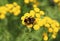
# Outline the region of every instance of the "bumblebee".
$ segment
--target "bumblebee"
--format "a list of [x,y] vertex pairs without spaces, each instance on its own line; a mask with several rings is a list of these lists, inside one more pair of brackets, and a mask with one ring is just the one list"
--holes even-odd
[[35,23],[35,19],[32,17],[33,18],[29,17],[24,20],[24,21],[27,25],[34,24]]

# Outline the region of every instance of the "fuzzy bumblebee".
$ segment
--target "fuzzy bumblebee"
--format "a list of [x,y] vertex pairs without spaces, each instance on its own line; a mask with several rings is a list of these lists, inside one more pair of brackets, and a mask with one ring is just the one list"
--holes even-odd
[[28,18],[23,21],[28,25],[33,24],[34,24],[35,20],[32,16],[32,18],[30,17],[28,17]]

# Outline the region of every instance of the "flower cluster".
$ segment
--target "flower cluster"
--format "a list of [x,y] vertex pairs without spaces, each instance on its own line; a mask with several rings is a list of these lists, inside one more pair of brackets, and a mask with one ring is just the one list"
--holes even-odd
[[4,19],[7,12],[7,8],[5,6],[1,6],[0,9],[0,19]]
[[[25,13],[24,16],[21,17],[22,23],[24,25],[28,27],[26,28],[35,29],[33,30],[38,30],[42,28],[44,28],[43,33],[43,39],[44,41],[48,41],[49,38],[56,38],[56,36],[59,30],[60,30],[59,26],[60,27],[59,23],[55,20],[51,19],[50,17],[46,16],[45,15],[44,11],[40,10],[37,6],[37,1],[35,0],[25,0],[23,1],[27,4],[30,2],[34,3],[33,6],[34,9],[32,10],[30,10],[30,12]],[[17,16],[21,13],[21,9],[20,11],[21,7],[15,2],[12,4],[6,4],[5,6],[1,6],[0,9],[0,19],[4,19],[6,14],[9,13],[13,14],[13,15]],[[55,3],[59,3],[60,1],[58,0],[54,0]],[[46,28],[47,30],[48,31],[45,30]],[[50,35],[51,33],[51,36],[48,35]],[[48,34],[48,33],[49,33],[50,34]]]
[[24,16],[21,17],[22,23],[22,24],[27,26],[28,28],[32,28],[32,26],[34,30],[37,30],[41,27],[37,24],[39,24],[40,18],[40,17],[44,15],[44,12],[42,11],[38,8],[34,8],[34,10],[30,10],[30,12],[29,13],[25,13]]
[[4,19],[6,14],[9,12],[10,13],[14,14],[16,16],[20,14],[21,10],[20,9],[21,7],[15,2],[12,4],[7,4],[4,6],[0,6],[0,19]]
[[[29,13],[25,13],[24,16],[21,17],[22,23],[24,25],[28,27],[26,28],[33,28],[34,30],[38,30],[43,27],[45,29],[47,29],[47,33],[46,31],[43,31],[43,40],[47,41],[49,37],[54,38],[56,38],[57,32],[59,31],[59,27],[60,27],[58,22],[55,20],[54,20],[47,16],[44,16],[44,12],[39,9],[40,8],[35,7],[34,10],[30,10],[30,12]],[[51,36],[49,36],[47,35],[51,34]],[[48,32],[49,34],[47,34]]]
[[[30,10],[30,12],[29,13],[25,13],[24,16],[21,17],[22,23],[23,25],[27,26],[28,28],[33,28],[34,30],[38,30],[41,29],[42,27],[45,29],[47,29],[43,31],[43,39],[44,41],[48,41],[51,38],[53,39],[53,38],[56,38],[56,36],[59,30],[59,27],[60,27],[58,22],[56,20],[54,20],[47,16],[44,16],[44,12],[42,11],[39,8],[38,9],[36,4],[33,4],[33,8],[34,8],[34,10]],[[34,1],[33,0],[24,0],[25,3],[28,4],[29,2],[33,2],[34,3]],[[55,3],[59,3],[60,1],[59,0],[54,0]],[[50,33],[48,34],[48,33]],[[46,31],[47,30],[47,31]],[[51,35],[50,35],[51,34]],[[49,35],[50,35],[50,36]]]
[[[58,22],[56,20],[52,20],[52,19],[48,17],[44,17],[43,19],[44,21],[43,22],[44,28],[46,28],[47,29],[49,34],[51,34],[50,38],[51,37],[52,38],[56,38],[57,32],[58,32],[60,27]],[[48,40],[48,36],[47,32],[45,33],[43,33],[44,39],[45,41]]]
[[8,12],[14,14],[16,16],[20,14],[21,13],[21,9],[20,11],[21,7],[15,2],[12,4],[6,4],[6,8],[8,9]]

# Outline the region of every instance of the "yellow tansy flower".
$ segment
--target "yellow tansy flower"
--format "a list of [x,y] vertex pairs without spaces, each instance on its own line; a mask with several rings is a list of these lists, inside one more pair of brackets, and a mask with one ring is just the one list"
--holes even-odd
[[46,22],[45,27],[49,28],[51,26],[47,23]]
[[40,15],[44,15],[44,12],[42,11],[40,11]]
[[36,26],[35,24],[33,28],[35,29],[33,30],[39,30],[40,28],[38,24]]
[[38,21],[38,25],[41,26],[45,25],[44,24],[44,22],[42,21]]
[[30,17],[31,16],[30,13],[25,13],[24,16],[26,17]]
[[40,18],[40,14],[38,13],[36,13],[36,17],[39,18]]
[[29,2],[29,0],[24,0],[24,3],[28,4]]
[[0,19],[5,19],[5,14],[1,14],[0,17]]
[[8,12],[14,7],[13,4],[7,4],[5,5],[8,11]]
[[24,20],[25,18],[25,16],[23,16],[22,15],[21,20]]
[[52,28],[48,28],[48,32],[53,32],[53,29]]
[[15,2],[13,2],[14,7],[15,6],[17,6],[19,5]]
[[14,4],[6,4],[5,7],[6,7],[8,12],[14,14],[16,16],[17,16],[21,13],[21,9],[20,11],[21,7],[15,2],[12,3]]
[[59,28],[54,27],[53,32],[58,32],[59,30]]
[[56,39],[54,38],[56,38],[56,34],[52,34],[52,38]]
[[38,6],[35,4],[33,4],[33,8],[36,8]]
[[3,6],[1,6],[0,9],[0,13],[6,14],[7,12],[7,8]]
[[35,11],[34,10],[30,10],[30,14],[33,18],[35,15]]
[[7,12],[7,8],[5,6],[1,6],[0,9],[0,19],[5,19],[5,16]]
[[15,16],[19,15],[21,11],[19,10],[15,12],[14,13]]
[[47,33],[43,33],[43,40],[45,41],[49,40],[48,39]]
[[36,7],[37,8],[34,8],[35,13],[36,12],[39,12],[40,10],[40,9]]

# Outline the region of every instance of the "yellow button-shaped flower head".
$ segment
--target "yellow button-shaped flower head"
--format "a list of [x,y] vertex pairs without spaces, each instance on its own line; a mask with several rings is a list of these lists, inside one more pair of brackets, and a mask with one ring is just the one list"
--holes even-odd
[[29,0],[24,0],[24,3],[28,4],[29,2]]
[[37,5],[35,4],[33,4],[33,8],[37,8]]
[[24,16],[26,17],[30,17],[31,16],[30,13],[25,13]]
[[43,40],[46,41],[48,40],[48,37],[46,33],[43,33]]
[[24,20],[25,18],[25,16],[23,16],[22,15],[21,20]]
[[46,23],[45,22],[44,20],[40,20],[39,22],[38,20],[38,24],[41,26],[42,26]]
[[13,2],[14,7],[15,6],[17,6],[19,5],[15,2]]
[[5,14],[1,14],[0,17],[0,19],[5,19]]
[[21,11],[19,10],[13,13],[15,14],[13,15],[18,16],[19,15]]
[[0,9],[0,13],[6,14],[7,12],[7,8],[5,6],[1,6]]
[[40,14],[38,13],[36,13],[36,17],[39,18],[40,18]]
[[14,4],[6,4],[6,7],[9,12],[14,6],[12,5]]
[[46,36],[44,36],[44,40],[47,41],[48,39],[48,37]]
[[35,11],[34,10],[30,10],[30,14],[33,18],[35,15]]
[[40,15],[44,15],[45,14],[44,11],[40,11]]
[[35,29],[33,30],[39,30],[40,28],[41,27],[37,24],[36,25],[35,24],[33,28]]
[[57,27],[53,24],[51,24],[51,27],[53,28]]
[[53,31],[53,29],[52,28],[48,28],[48,32],[52,33]]
[[54,27],[53,32],[58,32],[59,30],[59,28]]
[[36,12],[39,12],[40,10],[40,9],[36,7],[37,8],[34,8],[35,13]]
[[21,12],[21,7],[15,2],[12,3],[14,4],[6,4],[5,7],[7,8],[7,12],[14,14],[16,16],[18,16]]
[[46,22],[47,23],[52,24],[52,19],[51,18],[46,16],[45,18],[44,16],[44,18]]
[[55,34],[54,34],[52,34],[52,38],[54,38],[55,40],[56,36]]
[[51,26],[47,23],[46,22],[45,27],[49,28]]
[[59,27],[59,23],[55,20],[53,20],[53,24],[58,27]]
[[21,13],[20,6],[17,6],[15,7],[11,10],[14,15],[17,16]]

